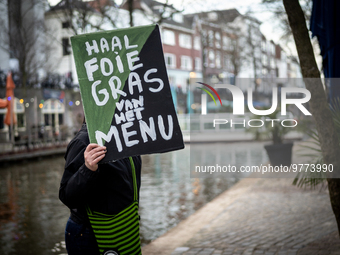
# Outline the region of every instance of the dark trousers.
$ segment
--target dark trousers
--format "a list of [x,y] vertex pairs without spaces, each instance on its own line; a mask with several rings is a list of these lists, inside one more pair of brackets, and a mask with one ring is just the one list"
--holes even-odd
[[66,248],[69,255],[99,255],[99,251],[95,237],[91,229],[87,228],[84,224],[78,224],[69,218],[67,222],[65,232],[65,236]]

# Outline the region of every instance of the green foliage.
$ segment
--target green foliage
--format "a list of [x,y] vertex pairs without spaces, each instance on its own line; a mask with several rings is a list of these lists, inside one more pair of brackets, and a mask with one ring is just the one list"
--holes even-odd
[[[318,184],[323,184],[326,179],[326,176],[324,172],[315,172],[303,171],[298,173],[293,182],[293,185],[295,185],[299,187],[308,187],[315,188]],[[316,164],[323,164],[322,152],[320,148],[320,144],[318,134],[315,130],[308,130],[307,133],[311,139],[311,140],[306,142],[306,145],[302,146],[301,147],[310,151],[312,152],[305,154],[300,154],[301,156],[305,156],[311,158],[311,162],[309,163]],[[306,169],[305,167],[304,170]]]
[[[323,164],[323,158],[319,138],[317,131],[313,128],[308,128],[307,133],[311,139],[310,141],[306,142],[306,145],[302,147],[312,152],[305,154],[299,154],[305,156],[311,158],[310,164]],[[320,184],[324,185],[327,177],[325,172],[314,172],[304,171],[299,173],[298,174],[293,181],[293,185],[300,187],[305,187],[316,188],[316,186]],[[332,113],[334,125],[338,136],[340,141],[340,99],[334,101],[330,107]]]

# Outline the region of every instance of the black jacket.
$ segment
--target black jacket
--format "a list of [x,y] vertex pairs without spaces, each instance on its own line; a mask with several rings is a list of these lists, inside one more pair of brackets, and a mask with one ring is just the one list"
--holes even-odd
[[[89,205],[92,210],[107,214],[116,214],[128,206],[133,202],[133,186],[132,171],[129,159],[125,158],[114,162],[99,164],[97,171],[91,171],[85,166],[84,159],[84,152],[89,142],[86,124],[83,124],[81,129],[71,141],[68,146],[65,156],[65,170],[61,182],[59,192],[59,198],[71,211],[71,217],[80,223],[89,224],[85,207]],[[133,158],[135,167],[138,190],[139,195],[141,175],[141,159],[139,155]]]

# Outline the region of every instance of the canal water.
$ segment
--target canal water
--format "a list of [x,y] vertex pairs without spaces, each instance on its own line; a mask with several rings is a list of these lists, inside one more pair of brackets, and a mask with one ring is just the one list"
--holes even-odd
[[[67,254],[64,241],[64,231],[66,222],[69,216],[69,210],[58,199],[59,184],[63,173],[64,161],[62,156],[33,160],[11,164],[0,169],[0,255],[27,254],[41,255],[56,254]],[[142,183],[140,198],[141,230],[142,245],[146,244],[160,236],[208,202],[237,182],[238,178],[190,178],[189,164],[190,156],[190,148],[188,144],[185,149],[169,153],[149,155],[143,156]],[[256,157],[252,158],[253,162],[247,162],[253,164],[259,164],[268,161],[262,144],[254,145],[238,143],[238,148],[242,147],[250,154],[255,153]],[[213,143],[214,148],[222,145]]]

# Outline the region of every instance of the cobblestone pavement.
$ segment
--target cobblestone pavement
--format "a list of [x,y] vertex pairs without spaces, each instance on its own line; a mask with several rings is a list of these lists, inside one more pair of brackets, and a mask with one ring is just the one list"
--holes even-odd
[[[175,249],[172,254],[192,255],[197,254],[229,254],[241,254],[245,255],[252,254],[280,255],[303,254],[340,254],[340,243],[337,238],[337,225],[330,204],[327,190],[304,190],[291,185],[293,179],[258,179],[249,191],[229,206],[208,224],[202,227],[200,231],[182,246]],[[329,234],[328,244],[332,246],[339,245],[337,250],[330,250],[324,242],[316,242]]]
[[[330,204],[328,191],[326,187],[318,187],[314,190],[298,188],[292,185],[293,178],[245,178],[202,208],[165,234],[143,248],[143,255],[165,255],[169,254],[176,255],[209,255],[231,255],[235,254],[250,255],[264,254],[269,255],[340,255],[340,240],[338,235],[336,221]],[[307,162],[305,158],[297,156],[298,146],[294,146],[293,163]]]

